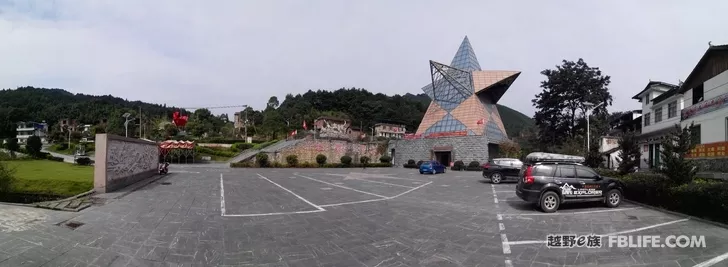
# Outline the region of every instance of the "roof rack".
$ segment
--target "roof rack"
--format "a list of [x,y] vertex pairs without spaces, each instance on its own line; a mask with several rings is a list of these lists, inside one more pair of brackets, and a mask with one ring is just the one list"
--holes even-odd
[[551,153],[540,152],[534,152],[526,155],[525,161],[529,163],[544,162],[553,162],[576,163],[584,163],[586,158],[579,156],[568,155]]

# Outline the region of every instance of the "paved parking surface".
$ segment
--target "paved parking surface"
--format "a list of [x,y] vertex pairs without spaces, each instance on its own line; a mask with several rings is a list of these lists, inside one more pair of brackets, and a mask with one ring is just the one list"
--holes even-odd
[[[728,261],[717,262],[728,250],[728,230],[703,223],[627,204],[615,209],[608,209],[599,204],[563,205],[557,213],[545,214],[524,203],[514,195],[514,184],[490,185],[475,172],[452,172],[436,175],[420,175],[415,170],[394,169],[229,169],[222,166],[172,166],[170,175],[123,197],[77,213],[68,213],[0,205],[0,266],[397,266],[692,266],[705,262],[725,267]],[[606,240],[612,235],[705,235],[706,248],[625,248],[609,247]],[[545,241],[548,234],[594,234],[602,237],[602,248],[548,248]],[[82,223],[75,230],[62,226],[69,222]]]

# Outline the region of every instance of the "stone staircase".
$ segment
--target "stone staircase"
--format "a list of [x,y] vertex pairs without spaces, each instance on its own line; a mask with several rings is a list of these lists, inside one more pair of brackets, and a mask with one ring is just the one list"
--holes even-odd
[[93,203],[91,199],[85,197],[83,198],[71,199],[52,201],[41,202],[32,204],[37,207],[55,210],[70,211],[76,212],[84,209],[90,207]]
[[234,157],[227,162],[230,163],[236,163],[247,160],[251,158],[257,154],[261,150],[253,149],[247,149],[235,157]]
[[77,212],[93,205],[94,203],[90,195],[94,194],[94,189],[89,191],[85,192],[69,198],[58,200],[39,202],[31,204],[36,207],[41,208],[56,210]]
[[282,140],[274,144],[263,149],[262,148],[262,152],[273,153],[289,147],[294,146],[300,142],[304,140],[305,139],[296,139],[292,140]]
[[236,163],[250,159],[256,155],[260,152],[273,153],[289,147],[294,146],[305,139],[297,139],[295,140],[282,140],[260,150],[253,149],[249,149],[242,152],[237,156],[229,160],[228,163]]

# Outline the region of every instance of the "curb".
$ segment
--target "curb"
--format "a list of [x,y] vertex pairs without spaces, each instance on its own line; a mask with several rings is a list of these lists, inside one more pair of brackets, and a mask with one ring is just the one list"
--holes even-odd
[[677,212],[673,211],[667,210],[663,208],[656,207],[642,203],[634,201],[628,199],[624,199],[625,202],[640,206],[645,208],[654,210],[669,214],[676,216],[688,218],[688,219],[697,221],[728,229],[728,224],[726,224],[705,219],[698,217],[692,216]]

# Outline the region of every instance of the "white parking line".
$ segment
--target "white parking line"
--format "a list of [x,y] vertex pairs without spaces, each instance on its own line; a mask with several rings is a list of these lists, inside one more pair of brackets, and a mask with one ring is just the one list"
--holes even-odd
[[[673,221],[652,225],[650,226],[633,229],[617,232],[599,235],[601,237],[631,233],[659,227],[676,223],[683,222],[690,219],[681,219]],[[505,245],[513,245],[536,244],[546,244],[548,240],[527,240],[523,241],[510,241],[512,242],[504,241],[504,249],[505,251]]]
[[350,190],[357,192],[375,196],[382,198],[386,198],[388,197],[384,196],[381,195],[368,192],[355,189],[348,187],[335,184],[323,181],[317,179],[302,175],[298,175],[297,173],[297,176],[305,178],[311,180],[326,184],[337,187]]
[[696,265],[692,266],[695,267],[706,267],[714,265],[726,259],[728,259],[728,253],[726,253],[716,257],[700,263]]
[[228,214],[222,216],[226,217],[246,217],[265,216],[282,215],[299,214],[314,213],[327,211],[322,209],[322,210],[299,211],[291,212],[281,212],[271,213],[251,214]]
[[499,229],[500,231],[504,231],[505,229],[505,227],[503,223],[499,223]]
[[494,192],[499,193],[515,193],[515,191],[513,190],[506,190],[508,191],[502,190],[497,190]]
[[495,185],[493,184],[491,184],[494,199],[494,203],[497,204],[499,203],[497,196],[496,190],[495,189]]
[[224,194],[223,175],[221,172],[220,177],[220,188],[221,194],[220,192],[221,204],[221,216],[224,216],[226,211],[225,205]]
[[633,207],[631,208],[627,208],[607,209],[589,211],[575,212],[571,212],[563,213],[565,212],[543,213],[527,213],[517,214],[519,213],[513,214],[501,214],[499,215],[508,217],[515,216],[556,216],[569,215],[588,214],[592,213],[611,212],[630,210],[637,209],[641,208],[639,207]]
[[397,195],[390,197],[383,197],[385,198],[366,200],[349,202],[341,203],[337,203],[331,204],[321,205],[321,207],[329,207],[345,205],[354,204],[373,202],[380,201],[388,200],[396,198],[425,186],[426,186],[432,183],[433,182],[429,182],[427,183],[419,186],[406,191]]
[[270,180],[266,177],[259,174],[257,174],[259,177],[277,186],[295,196],[305,202],[321,211],[324,211],[324,209],[317,205],[311,202],[300,196],[288,189]]
[[402,185],[389,183],[376,181],[373,181],[365,179],[357,178],[355,178],[351,180],[355,180],[368,182],[382,184],[393,186],[408,188],[412,188],[414,187]]
[[505,266],[508,267],[513,267],[512,261],[510,260],[505,260]]
[[687,221],[689,220],[687,217],[686,219],[682,219],[653,225],[645,227],[629,230],[617,232],[601,235],[599,236],[601,237],[617,235],[641,231],[654,228],[681,222]]
[[510,244],[506,236],[506,234],[501,234],[502,243],[503,249],[503,253],[506,254],[510,254],[511,252],[510,248]]

